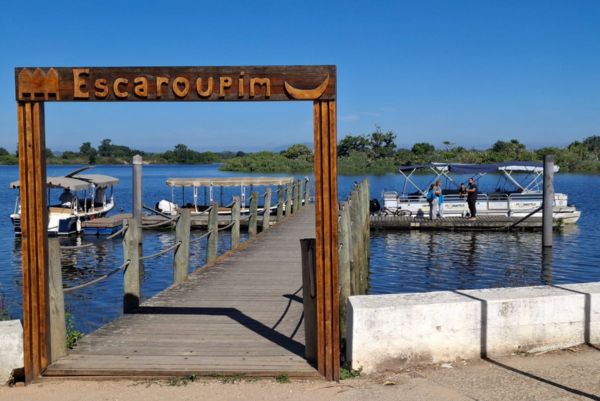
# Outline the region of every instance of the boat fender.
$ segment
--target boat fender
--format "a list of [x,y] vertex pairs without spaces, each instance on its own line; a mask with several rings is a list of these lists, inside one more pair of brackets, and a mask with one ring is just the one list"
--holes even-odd
[[176,215],[177,213],[177,209],[178,209],[177,205],[169,201],[163,199],[159,201],[156,205],[156,210],[165,214]]

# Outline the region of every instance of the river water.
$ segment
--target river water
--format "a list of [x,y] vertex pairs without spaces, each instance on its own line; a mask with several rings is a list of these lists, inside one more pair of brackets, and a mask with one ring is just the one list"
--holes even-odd
[[[600,281],[600,214],[596,203],[600,197],[600,175],[557,174],[555,184],[556,191],[566,193],[582,213],[579,223],[556,235],[552,254],[542,258],[540,233],[496,233],[402,232],[372,232],[371,237],[371,268],[369,292],[374,294],[444,290]],[[14,238],[9,215],[13,211],[16,191],[8,189],[10,182],[19,178],[16,166],[0,166],[0,236],[5,239],[0,244],[0,294],[12,317],[21,317],[21,261],[20,240]],[[122,279],[119,273],[102,282],[65,296],[66,307],[78,329],[88,332],[120,315],[122,307]],[[62,257],[64,283],[69,286],[85,282],[106,273],[123,261],[121,240],[85,237],[60,240],[64,245],[91,241],[95,246],[75,251],[64,251]],[[144,165],[144,204],[153,205],[160,199],[171,199],[172,192],[164,183],[168,177],[197,177],[246,176],[250,174],[220,172],[215,165]],[[172,281],[172,252],[160,258],[145,261],[142,289],[143,297],[150,297],[170,285]],[[347,198],[355,182],[368,178],[371,185],[371,197],[380,197],[383,189],[402,189],[402,178],[394,174],[382,176],[339,176],[339,199]],[[116,188],[116,207],[113,213],[131,210],[131,166],[97,166],[93,173],[113,175],[122,181]],[[154,253],[174,242],[174,231],[144,231],[144,254]],[[204,264],[205,241],[191,245],[190,271]],[[77,166],[49,166],[47,175],[62,175],[74,170]],[[227,203],[240,191],[224,190],[222,203]],[[227,250],[229,239],[226,233],[220,237],[220,252]],[[497,177],[484,177],[481,187],[496,185]],[[423,185],[428,177],[418,176],[415,180]],[[191,201],[191,191],[185,192],[186,201]],[[192,231],[192,236],[202,235],[203,231]],[[174,194],[179,203],[181,190]]]

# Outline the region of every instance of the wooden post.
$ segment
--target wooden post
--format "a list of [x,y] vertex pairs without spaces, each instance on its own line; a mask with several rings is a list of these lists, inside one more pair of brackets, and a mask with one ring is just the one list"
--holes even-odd
[[257,212],[258,206],[258,198],[259,194],[255,191],[252,191],[251,194],[249,214],[248,231],[250,238],[256,237],[257,233],[257,224],[258,216]]
[[277,220],[276,220],[278,223],[282,221],[283,217],[283,211],[284,199],[283,195],[284,191],[282,185],[278,185],[277,194],[277,202],[278,200],[277,209]]
[[361,191],[361,212],[362,224],[361,228],[362,240],[362,246],[363,248],[361,253],[362,257],[361,266],[361,281],[362,285],[361,290],[361,294],[366,294],[368,291],[368,283],[370,259],[370,242],[369,199],[369,187],[368,180],[365,179],[360,185]]
[[133,199],[132,216],[134,220],[136,220],[138,231],[139,229],[138,239],[142,239],[141,233],[142,227],[141,228],[142,220],[142,169],[143,161],[142,156],[138,155],[134,155],[132,160],[133,178]]
[[23,279],[23,336],[25,381],[30,382],[41,374],[49,362],[48,325],[48,245],[47,231],[48,225],[46,187],[45,137],[44,104],[40,102],[17,102],[18,128],[18,145],[20,185],[22,269]]
[[299,178],[298,183],[298,189],[299,187],[298,193],[298,197],[297,195],[298,201],[298,207],[299,209],[303,207],[304,193],[304,180],[300,180]]
[[292,184],[291,199],[292,197],[291,214],[295,214],[298,210],[297,197],[298,193],[297,180],[294,180]]
[[339,275],[340,297],[340,335],[342,339],[346,339],[346,309],[348,298],[351,294],[350,262],[351,248],[349,232],[350,228],[349,207],[347,202],[342,202],[339,211],[338,237],[339,245],[338,249],[339,255]]
[[208,237],[207,254],[207,264],[212,264],[216,260],[218,247],[218,210],[217,203],[213,201],[209,204],[211,208],[209,213],[208,226],[209,233]]
[[138,230],[136,219],[130,219],[124,224],[128,224],[123,240],[124,261],[129,261],[129,265],[125,268],[124,277],[124,290],[123,307],[124,313],[133,313],[139,306],[141,297],[139,249],[139,240],[137,236]]
[[271,192],[271,188],[266,188],[265,193],[264,201],[263,216],[262,227],[262,231],[269,229],[270,221],[270,209],[272,193]]
[[308,206],[310,201],[310,180],[307,176],[305,179],[305,186],[304,201],[306,206]]
[[316,297],[315,268],[316,239],[300,239],[301,246],[302,264],[303,294],[304,323],[305,335],[305,357],[310,362],[315,362],[317,359],[317,334]]
[[232,222],[234,223],[231,229],[231,250],[235,249],[239,246],[240,240],[240,196],[233,196],[232,217]]
[[314,127],[315,215],[316,219],[316,280],[317,296],[318,348],[317,369],[329,380],[339,380],[340,345],[339,328],[338,247],[337,213],[338,207],[337,199],[336,136],[336,100],[316,100],[313,107]]
[[361,253],[363,249],[362,238],[363,240],[361,227],[362,228],[360,203],[358,191],[356,189],[351,192],[349,202],[350,232],[351,252],[352,252],[350,260],[351,288],[351,295],[362,295],[361,270],[361,261],[362,257]]
[[181,283],[187,280],[189,268],[189,252],[190,238],[191,216],[191,210],[183,208],[180,212],[176,225],[176,229],[175,242],[181,244],[175,249],[174,260],[174,283],[176,284]]
[[542,247],[553,247],[553,217],[554,193],[554,185],[553,181],[554,175],[554,155],[544,155],[543,186],[543,210],[542,221],[543,225],[542,240]]
[[292,196],[292,186],[289,182],[286,186],[286,197],[285,210],[285,214],[286,218],[292,214],[292,200],[291,202]]
[[54,362],[61,357],[67,355],[66,338],[66,327],[64,297],[62,275],[60,247],[58,238],[53,238],[48,241],[49,261],[49,267],[50,271],[49,278],[49,316],[50,350],[50,363]]

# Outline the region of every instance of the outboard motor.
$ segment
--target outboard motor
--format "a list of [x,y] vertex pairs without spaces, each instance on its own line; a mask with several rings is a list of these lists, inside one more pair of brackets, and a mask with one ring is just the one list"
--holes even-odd
[[155,209],[158,211],[164,214],[175,215],[177,214],[177,205],[173,203],[166,200],[161,200],[156,204]]
[[379,202],[377,198],[374,198],[370,200],[369,207],[370,214],[374,214],[380,211],[381,209],[380,203]]

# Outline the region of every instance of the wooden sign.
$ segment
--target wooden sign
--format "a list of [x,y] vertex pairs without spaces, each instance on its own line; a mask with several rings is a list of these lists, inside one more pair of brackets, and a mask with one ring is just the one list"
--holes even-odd
[[[30,382],[43,373],[52,360],[49,341],[52,334],[49,330],[48,256],[45,147],[45,102],[78,101],[313,101],[315,196],[316,273],[315,278],[317,313],[317,369],[329,380],[339,380],[340,360],[338,261],[338,223],[336,149],[337,116],[336,105],[336,66],[245,66],[241,67],[123,67],[19,68],[15,69],[19,150],[23,276],[24,370],[26,382]],[[165,367],[164,375],[172,373]]]
[[334,100],[336,96],[336,66],[242,66],[240,67],[88,67],[66,68],[16,68],[16,100],[21,101],[275,101],[300,100]]

